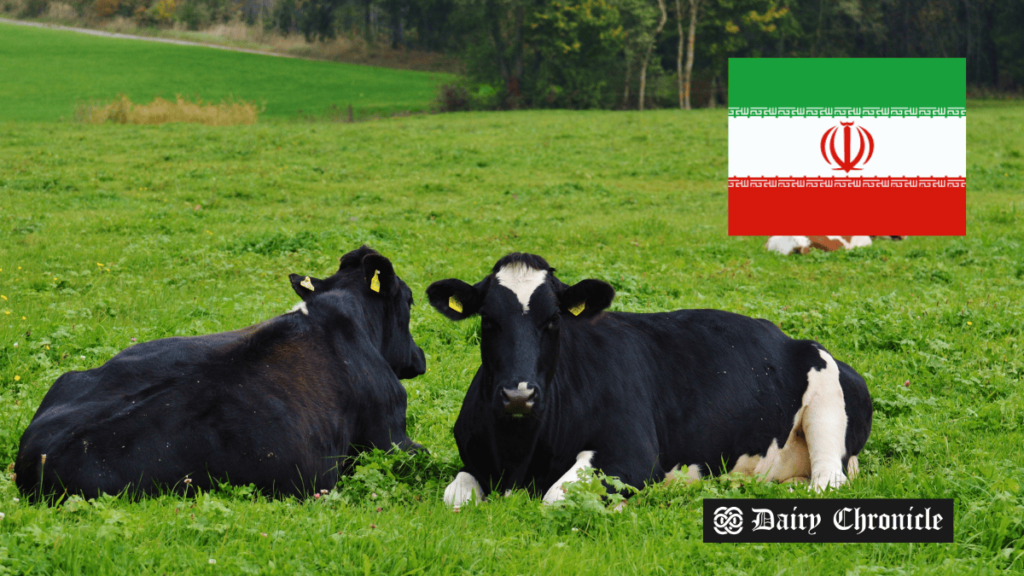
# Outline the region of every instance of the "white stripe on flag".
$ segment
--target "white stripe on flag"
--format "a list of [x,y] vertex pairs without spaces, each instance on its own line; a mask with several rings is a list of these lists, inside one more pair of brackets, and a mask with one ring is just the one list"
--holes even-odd
[[[730,177],[761,176],[895,176],[939,176],[966,177],[966,118],[946,117],[927,118],[921,117],[897,118],[730,117],[728,141],[729,153],[728,173]],[[831,127],[840,125],[840,121],[852,122],[850,160],[857,155],[860,140],[856,127],[861,126],[870,133],[874,141],[874,151],[868,163],[861,161],[853,171],[838,170],[827,142],[826,147],[831,165],[821,155],[821,138]],[[838,156],[845,160],[844,135],[840,126],[834,144]]]

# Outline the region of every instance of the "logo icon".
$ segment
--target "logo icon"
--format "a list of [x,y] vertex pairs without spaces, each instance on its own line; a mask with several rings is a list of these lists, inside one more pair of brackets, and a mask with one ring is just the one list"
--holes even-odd
[[719,507],[714,511],[713,526],[715,532],[721,535],[738,535],[742,530],[743,513],[739,507]]
[[[851,139],[853,122],[840,122],[840,126],[834,126],[826,131],[820,140],[820,148],[823,157],[830,166],[834,163],[839,166],[832,170],[843,170],[847,173],[854,170],[862,170],[858,166],[867,151],[867,156],[861,165],[865,164],[871,159],[874,149],[874,140],[869,131],[859,125],[855,127],[859,140],[859,147],[856,155],[851,161]],[[844,154],[841,158],[836,149],[835,143],[836,137],[840,130],[842,126]],[[829,156],[831,152],[831,161]]]

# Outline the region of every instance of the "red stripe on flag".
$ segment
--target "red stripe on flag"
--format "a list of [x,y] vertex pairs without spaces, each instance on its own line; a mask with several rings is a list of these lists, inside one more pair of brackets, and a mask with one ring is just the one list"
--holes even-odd
[[835,178],[829,177],[775,178],[729,177],[729,235],[874,235],[953,236],[966,234],[966,178],[944,177],[857,177]]

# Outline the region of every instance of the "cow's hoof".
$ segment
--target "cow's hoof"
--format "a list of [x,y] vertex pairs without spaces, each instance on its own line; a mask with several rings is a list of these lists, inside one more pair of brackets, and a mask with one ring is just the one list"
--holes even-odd
[[846,476],[841,472],[829,473],[813,474],[810,483],[811,486],[815,492],[822,492],[828,488],[837,489],[843,486],[847,480]]
[[847,464],[846,471],[848,479],[852,479],[856,477],[859,473],[859,461],[857,456],[851,456]]
[[444,494],[444,502],[449,506],[457,508],[469,501],[474,501],[479,502],[484,500],[481,486],[471,474],[464,472],[459,472],[454,480],[446,488]]

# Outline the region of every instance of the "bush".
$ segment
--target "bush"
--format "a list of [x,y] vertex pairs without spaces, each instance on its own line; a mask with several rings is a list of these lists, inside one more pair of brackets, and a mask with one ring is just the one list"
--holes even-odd
[[38,17],[46,14],[49,9],[49,0],[27,0],[24,5],[21,15],[23,17]]
[[211,21],[210,11],[204,3],[198,0],[190,0],[181,4],[175,13],[176,19],[183,24],[190,30],[198,30],[209,25]]
[[165,24],[170,23],[177,7],[175,0],[159,0],[146,10],[138,15],[138,19],[146,23],[157,24]]
[[498,93],[493,87],[487,84],[474,85],[466,80],[460,80],[455,82],[441,85],[438,90],[437,104],[439,112],[454,112],[476,110],[493,110],[498,108],[500,101]]
[[459,83],[442,84],[439,89],[438,100],[439,111],[444,112],[451,112],[468,111],[470,102],[469,91],[465,84]]
[[108,18],[113,16],[118,12],[119,4],[119,0],[96,0],[93,6],[93,10],[96,16],[100,18]]
[[556,0],[545,4],[528,18],[526,29],[530,31],[528,42],[540,64],[530,86],[525,87],[533,105],[564,108],[595,108],[610,107],[616,97],[612,90],[611,71],[615,70],[624,37],[620,15],[617,9],[606,0]]
[[595,529],[600,530],[607,529],[613,522],[618,512],[616,508],[626,500],[624,494],[637,494],[636,489],[621,482],[618,478],[607,476],[601,472],[586,467],[578,473],[579,480],[567,485],[564,499],[550,505],[542,504],[542,515],[552,523],[557,532],[580,531],[587,533]]

